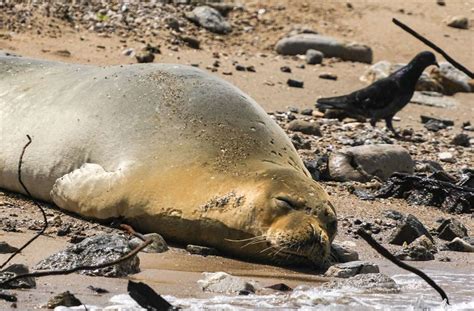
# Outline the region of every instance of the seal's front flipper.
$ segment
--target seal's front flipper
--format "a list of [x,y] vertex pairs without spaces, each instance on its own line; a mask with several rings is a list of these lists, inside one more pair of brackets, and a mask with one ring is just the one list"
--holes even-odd
[[87,217],[102,219],[117,217],[121,216],[120,211],[123,201],[123,188],[126,168],[120,168],[112,172],[105,171],[103,167],[97,164],[87,163],[58,179],[57,179],[50,193],[52,199],[55,204],[61,208],[81,215]]

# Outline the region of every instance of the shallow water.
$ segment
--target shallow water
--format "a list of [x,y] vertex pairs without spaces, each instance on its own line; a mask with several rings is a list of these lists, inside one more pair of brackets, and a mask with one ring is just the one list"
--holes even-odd
[[[335,290],[331,289],[322,289],[317,287],[299,286],[290,293],[279,293],[268,295],[231,296],[219,295],[209,299],[181,298],[166,295],[162,296],[175,306],[191,310],[260,310],[264,309],[281,310],[295,309],[304,310],[432,310],[474,310],[474,274],[445,273],[440,271],[425,271],[446,291],[451,302],[451,306],[441,301],[439,295],[420,278],[412,274],[399,274],[392,277],[400,287],[401,292],[396,294],[385,294],[363,291],[349,287]],[[110,300],[115,305],[107,308],[88,306],[88,310],[118,310],[122,311],[129,310],[145,310],[140,308],[132,301],[128,295],[117,295]],[[75,308],[56,308],[56,310],[83,310],[83,306]]]

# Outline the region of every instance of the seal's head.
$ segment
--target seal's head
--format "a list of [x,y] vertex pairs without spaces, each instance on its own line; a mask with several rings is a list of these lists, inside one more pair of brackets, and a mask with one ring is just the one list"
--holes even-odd
[[253,213],[250,219],[254,222],[249,227],[255,230],[252,234],[256,237],[248,243],[254,248],[253,252],[260,255],[265,261],[269,260],[276,263],[321,266],[325,264],[330,253],[330,246],[336,233],[337,227],[336,213],[326,193],[320,186],[305,174],[292,169],[284,168],[280,169],[274,169],[258,175],[254,189],[254,196],[251,204]]

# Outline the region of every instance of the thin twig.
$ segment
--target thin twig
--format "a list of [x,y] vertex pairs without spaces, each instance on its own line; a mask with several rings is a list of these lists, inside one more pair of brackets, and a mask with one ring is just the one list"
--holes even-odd
[[20,157],[18,167],[18,179],[23,189],[33,202],[38,208],[41,212],[43,217],[43,221],[44,223],[42,229],[33,237],[28,241],[20,248],[13,253],[0,267],[1,270],[9,262],[18,254],[30,244],[40,236],[44,233],[48,226],[46,214],[44,210],[40,204],[35,200],[25,185],[22,180],[21,174],[21,170],[23,159],[23,157],[27,147],[31,144],[32,141],[30,136],[26,135],[28,141],[23,148]]
[[407,270],[417,275],[427,282],[427,283],[439,293],[443,300],[446,300],[447,304],[449,304],[449,300],[447,295],[441,287],[436,284],[434,280],[433,280],[422,271],[403,262],[398,259],[393,255],[386,249],[371,237],[371,235],[361,228],[357,229],[357,234],[363,238],[368,244],[380,254],[384,257],[392,262],[396,265],[403,269]]
[[11,278],[0,283],[0,288],[4,285],[9,283],[18,279],[29,277],[40,277],[58,275],[65,275],[80,271],[94,270],[112,266],[119,263],[129,259],[136,255],[136,254],[149,245],[154,241],[149,239],[139,245],[135,248],[129,253],[115,260],[108,262],[96,265],[88,266],[90,265],[78,266],[73,268],[62,270],[55,270],[37,271],[20,275],[17,275]]
[[395,18],[394,17],[391,21],[401,28],[433,49],[437,52],[439,53],[449,62],[455,67],[466,74],[472,79],[474,78],[474,73],[472,72],[449,56],[446,52],[436,45],[415,31]]

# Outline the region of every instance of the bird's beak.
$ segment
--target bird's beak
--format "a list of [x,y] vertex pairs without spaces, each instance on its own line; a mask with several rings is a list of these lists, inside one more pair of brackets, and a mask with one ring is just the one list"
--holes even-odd
[[432,64],[439,68],[440,67],[438,63],[436,62],[435,62]]

